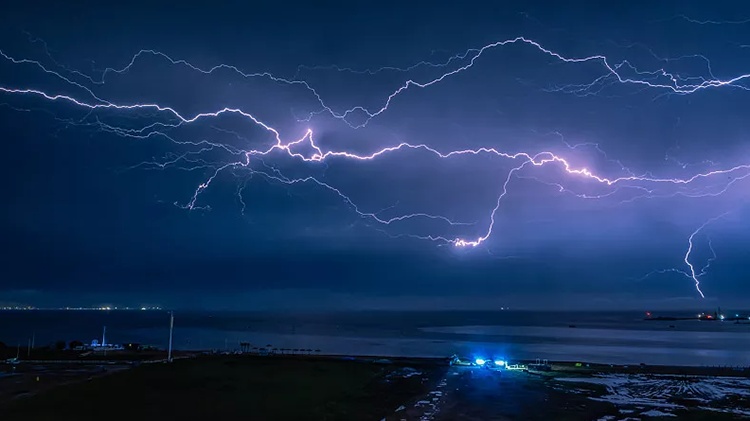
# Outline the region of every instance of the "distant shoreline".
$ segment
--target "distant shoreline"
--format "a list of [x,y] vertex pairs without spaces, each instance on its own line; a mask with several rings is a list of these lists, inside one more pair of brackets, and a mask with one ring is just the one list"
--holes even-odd
[[[750,365],[746,348],[737,335],[747,335],[749,325],[732,322],[704,323],[696,320],[676,321],[643,321],[643,313],[602,312],[573,313],[497,311],[492,313],[476,312],[466,313],[428,312],[329,313],[321,316],[253,312],[223,312],[175,313],[173,350],[200,352],[209,350],[249,352],[270,344],[280,352],[291,353],[295,349],[320,349],[324,354],[412,357],[444,357],[455,353],[472,357],[483,356],[513,359],[547,358],[551,361],[585,361],[602,364],[636,364],[693,366]],[[15,356],[19,344],[21,357],[28,357],[27,347],[74,348],[71,343],[81,346],[101,341],[106,326],[106,340],[129,348],[153,346],[158,349],[168,349],[170,313],[165,310],[55,311],[34,310],[5,312],[2,318],[8,322],[0,341],[5,342],[9,359]],[[695,316],[696,312],[677,314],[654,314],[654,316]],[[37,358],[36,350],[29,357]]]
[[[623,364],[592,362],[574,360],[548,360],[552,372],[581,373],[602,372],[607,373],[640,374],[666,374],[704,376],[750,376],[750,366],[717,366],[671,365]],[[276,360],[283,359],[297,360],[302,359],[356,361],[366,363],[381,363],[385,362],[424,366],[449,366],[450,357],[433,357],[380,355],[326,354],[291,353],[284,354],[280,353],[261,354],[253,352],[219,352],[212,350],[202,350],[188,351],[182,350],[173,352],[173,359],[183,359],[206,358],[221,356],[233,356],[239,358],[264,358]],[[131,352],[110,355],[108,359],[103,355],[95,355],[73,358],[60,358],[65,356],[72,357],[72,351],[64,351],[57,355],[48,355],[49,358],[37,359],[19,359],[18,368],[28,364],[43,365],[132,365],[167,362],[167,353],[163,350],[145,353]],[[538,363],[540,359],[511,359],[507,363],[528,365]],[[0,368],[12,366],[4,361],[0,361]]]
[[[356,309],[257,309],[196,308],[171,308],[158,306],[132,307],[107,306],[99,307],[47,307],[25,306],[0,306],[0,312],[5,311],[157,311],[181,313],[211,313],[215,314],[230,313],[252,313],[276,315],[313,314],[383,313],[517,313],[630,313],[644,314],[645,309],[641,308],[619,309],[588,309],[584,308],[568,309],[551,309],[546,307],[538,309],[528,308],[512,308],[508,307],[479,309],[450,308],[444,309],[415,309],[411,308],[395,309],[378,309],[374,308]],[[683,313],[692,315],[705,310],[697,308],[683,308],[669,309],[649,308],[649,313]],[[737,312],[750,315],[750,308],[740,307],[729,312]]]

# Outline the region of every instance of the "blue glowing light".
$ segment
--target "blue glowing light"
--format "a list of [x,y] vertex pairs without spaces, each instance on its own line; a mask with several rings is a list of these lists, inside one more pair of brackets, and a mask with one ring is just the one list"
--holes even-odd
[[498,366],[504,366],[505,364],[505,362],[501,360],[496,360],[494,363]]
[[477,358],[475,361],[477,365],[484,365],[486,362],[487,361],[481,358]]

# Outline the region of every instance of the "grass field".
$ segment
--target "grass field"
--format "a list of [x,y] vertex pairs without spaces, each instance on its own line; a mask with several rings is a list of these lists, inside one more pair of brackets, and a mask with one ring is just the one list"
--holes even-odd
[[669,368],[657,367],[652,374],[649,367],[626,368],[618,373],[615,367],[578,367],[574,364],[553,364],[553,371],[535,374],[518,371],[501,371],[478,367],[450,366],[437,359],[389,359],[303,356],[207,355],[168,363],[144,363],[136,367],[122,365],[40,364],[21,364],[15,370],[15,375],[0,377],[0,406],[0,421],[11,420],[155,420],[437,420],[567,420],[682,419],[694,421],[745,420],[750,413],[750,381],[748,377],[688,374],[678,367],[674,374],[661,374]]
[[15,400],[0,410],[2,420],[77,420],[99,418],[165,420],[267,419],[380,420],[400,404],[425,391],[426,382],[417,376],[405,377],[393,376],[400,370],[398,366],[344,360],[260,357],[228,357],[208,357],[178,361],[171,364],[147,364],[125,371],[44,392],[29,398]]

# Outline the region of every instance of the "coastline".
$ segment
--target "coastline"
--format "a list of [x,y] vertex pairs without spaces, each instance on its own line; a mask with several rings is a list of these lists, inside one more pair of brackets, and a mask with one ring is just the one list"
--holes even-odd
[[[258,348],[270,344],[280,349],[319,349],[325,354],[417,357],[442,357],[453,354],[470,355],[481,354],[513,359],[579,360],[592,363],[628,365],[636,364],[694,366],[750,366],[750,356],[747,352],[748,325],[714,321],[644,321],[641,312],[526,312],[505,310],[493,312],[357,312],[314,314],[276,314],[260,312],[207,312],[179,313],[175,315],[174,350],[198,352],[205,350],[230,351],[239,350],[242,342]],[[54,344],[59,340],[81,340],[86,344],[97,338],[101,340],[103,327],[107,326],[107,339],[118,344],[137,343],[167,349],[169,334],[169,313],[156,311],[76,311],[48,312],[39,310],[9,314],[7,328],[1,339],[14,352],[18,343],[24,352],[34,336],[37,344]]]

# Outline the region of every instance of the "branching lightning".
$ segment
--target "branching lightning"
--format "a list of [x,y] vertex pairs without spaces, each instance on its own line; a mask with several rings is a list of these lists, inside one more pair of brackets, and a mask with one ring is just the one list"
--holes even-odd
[[[638,174],[616,160],[609,159],[597,144],[565,144],[572,154],[582,147],[591,147],[619,167],[619,174],[607,175],[583,166],[574,165],[570,159],[552,151],[504,151],[491,147],[445,150],[418,142],[403,142],[387,145],[370,153],[357,153],[347,150],[330,148],[316,142],[314,130],[308,127],[300,137],[286,139],[279,130],[252,113],[237,107],[227,107],[190,114],[152,100],[134,103],[121,103],[97,93],[97,89],[106,84],[113,74],[126,75],[144,56],[152,56],[206,75],[222,71],[230,72],[243,78],[262,78],[279,84],[301,88],[320,106],[298,122],[312,125],[314,116],[326,114],[354,129],[360,129],[385,112],[399,96],[409,89],[424,89],[448,81],[458,74],[469,71],[490,51],[513,45],[529,47],[554,60],[571,65],[597,65],[602,71],[601,76],[584,84],[560,86],[551,90],[579,95],[593,95],[609,84],[632,85],[640,89],[651,89],[659,93],[686,95],[707,89],[722,88],[750,89],[742,84],[750,74],[742,74],[726,79],[714,78],[708,59],[701,55],[694,55],[707,62],[709,77],[684,77],[663,69],[640,70],[627,61],[613,63],[605,56],[567,57],[525,37],[517,37],[466,50],[438,63],[420,61],[410,66],[359,70],[332,66],[300,66],[292,77],[280,77],[267,72],[245,72],[235,66],[224,64],[203,68],[156,50],[139,50],[123,68],[105,68],[97,78],[63,66],[53,59],[56,69],[47,67],[42,60],[18,59],[0,50],[0,57],[11,65],[36,69],[80,94],[54,92],[34,87],[18,87],[0,84],[0,92],[8,96],[22,96],[81,109],[94,119],[80,119],[69,124],[85,125],[123,137],[144,140],[161,137],[178,146],[192,148],[158,160],[143,162],[131,167],[161,169],[172,167],[188,170],[207,169],[210,174],[195,189],[187,201],[176,205],[189,210],[210,208],[202,203],[201,196],[226,171],[240,171],[246,176],[238,183],[237,192],[243,215],[250,204],[242,197],[249,177],[259,177],[270,182],[291,186],[307,184],[330,192],[363,218],[380,225],[395,225],[418,219],[432,221],[444,227],[483,226],[478,234],[454,237],[439,233],[415,233],[397,234],[461,247],[476,247],[487,241],[495,231],[497,215],[515,179],[535,180],[578,198],[595,199],[622,195],[621,202],[631,202],[638,199],[680,196],[692,198],[722,195],[737,182],[750,176],[750,163],[698,172],[683,178]],[[466,156],[487,155],[507,162],[510,168],[500,182],[496,199],[485,221],[461,221],[428,212],[418,212],[387,217],[380,215],[384,212],[363,209],[346,192],[316,176],[292,177],[266,162],[282,157],[309,166],[346,160],[355,162],[376,160],[410,150],[443,160]],[[383,72],[408,73],[419,68],[442,72],[422,81],[407,79],[398,88],[384,96],[377,107],[358,105],[338,108],[330,104],[311,83],[302,78],[306,72],[330,70],[372,76]],[[274,141],[269,147],[255,149],[245,149],[209,139],[181,140],[170,135],[170,130],[217,118],[224,115],[238,117],[271,135]],[[687,252],[683,259],[689,270],[669,269],[654,273],[677,272],[692,279],[699,294],[704,297],[698,278],[705,275],[716,254],[698,273],[691,261],[694,237],[708,224],[726,215],[722,214],[705,222],[689,236]],[[98,114],[105,111],[124,113],[149,112],[150,122],[140,127],[121,127],[98,118]],[[570,178],[590,183],[602,190],[596,194],[582,193],[565,185]],[[562,177],[553,181],[544,180],[534,172],[542,167],[558,169]],[[206,154],[219,150],[226,152],[233,159],[216,161],[205,158]]]
[[689,260],[694,246],[693,242],[696,235],[708,225],[726,216],[730,212],[726,212],[710,219],[705,222],[692,232],[688,239],[688,248],[684,257],[684,261],[688,268],[690,277],[695,283],[695,287],[701,297],[706,298],[700,287],[700,277],[706,274],[706,271],[709,267],[712,261],[716,259],[716,255],[709,239],[708,243],[712,254],[712,258],[709,258],[706,264],[697,274],[693,263]]
[[701,20],[689,17],[683,14],[680,14],[675,17],[686,21],[692,23],[702,25],[741,25],[750,23],[750,19],[734,20]]
[[663,269],[652,271],[639,279],[642,280],[656,274],[675,273],[679,274],[693,281],[696,290],[702,298],[706,297],[700,286],[700,278],[706,275],[712,263],[716,260],[717,256],[710,237],[707,237],[707,244],[712,256],[706,260],[705,265],[697,272],[691,257],[693,253],[695,245],[695,237],[705,229],[709,225],[727,216],[732,211],[728,211],[707,220],[703,223],[690,234],[688,238],[688,246],[684,256],[683,261],[688,271],[682,269],[674,268]]

